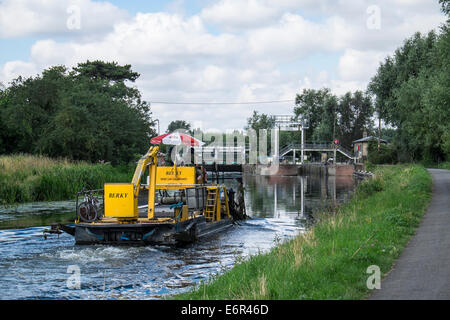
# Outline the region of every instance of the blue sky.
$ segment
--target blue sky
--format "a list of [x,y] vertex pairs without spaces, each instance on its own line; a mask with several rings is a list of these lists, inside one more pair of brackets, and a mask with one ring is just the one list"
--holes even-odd
[[201,11],[202,7],[208,1],[200,1],[196,0],[186,1],[164,1],[158,0],[154,1],[130,0],[112,0],[111,3],[121,8],[126,9],[129,13],[134,14],[141,12],[159,12],[172,11],[176,7],[181,7],[186,14],[191,15],[196,14]]
[[8,40],[0,39],[1,54],[0,55],[0,64],[4,64],[5,62],[18,59],[23,60],[29,60],[29,51],[32,45],[37,39],[32,37],[31,38],[25,37],[27,38],[7,39]]
[[172,101],[193,103],[189,105],[170,105],[152,104],[153,116],[161,121],[162,131],[173,120],[187,120],[196,128],[225,130],[242,129],[254,109],[271,115],[292,113],[293,103],[256,105],[197,105],[193,102],[244,102],[293,99],[302,89],[327,87],[337,94],[364,89],[380,63],[416,31],[425,32],[435,29],[445,20],[437,0],[364,0],[344,1],[322,0],[194,0],[154,1],[124,0],[97,1],[91,0],[0,0],[0,81],[5,85],[18,76],[32,76],[55,64],[62,64],[71,67],[88,59],[101,59],[130,65],[142,75],[135,84],[148,101]]

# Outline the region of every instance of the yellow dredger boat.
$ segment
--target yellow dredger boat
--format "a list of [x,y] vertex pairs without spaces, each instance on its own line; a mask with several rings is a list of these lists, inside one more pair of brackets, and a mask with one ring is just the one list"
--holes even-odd
[[[206,184],[206,172],[200,166],[157,166],[159,146],[152,146],[144,156],[139,160],[131,183],[105,183],[103,191],[103,204],[89,192],[84,192],[84,201],[79,204],[77,196],[77,219],[74,224],[57,227],[74,236],[77,244],[174,244],[180,242],[190,242],[210,234],[224,230],[232,225],[233,220],[241,216],[238,209],[239,205],[234,202],[234,192],[223,186],[212,184]],[[141,178],[148,168],[148,184],[141,184]],[[146,200],[147,204],[138,207],[138,200]],[[148,193],[148,200],[145,199],[145,193]]]

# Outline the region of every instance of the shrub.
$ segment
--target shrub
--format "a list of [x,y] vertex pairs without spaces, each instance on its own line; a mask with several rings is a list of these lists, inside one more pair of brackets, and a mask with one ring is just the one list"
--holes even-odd
[[5,204],[19,203],[37,201],[52,201],[73,199],[76,193],[84,187],[88,189],[102,189],[105,182],[130,182],[134,170],[129,166],[123,166],[116,168],[109,164],[90,164],[83,162],[71,162],[64,159],[58,160],[37,156],[17,155],[15,156],[4,156],[0,157],[0,203]]
[[397,152],[396,148],[394,144],[380,144],[380,148],[378,151],[378,145],[376,141],[369,142],[369,152],[368,159],[370,163],[377,164],[394,164],[398,162]]

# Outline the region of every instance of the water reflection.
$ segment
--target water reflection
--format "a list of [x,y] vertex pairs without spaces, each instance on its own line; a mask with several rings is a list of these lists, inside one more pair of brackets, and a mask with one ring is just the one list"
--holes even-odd
[[313,209],[320,207],[325,203],[339,204],[347,199],[350,193],[354,188],[356,181],[352,176],[250,176],[245,177],[246,187],[246,191],[251,191],[246,193],[246,201],[248,209],[253,217],[273,218],[292,217],[293,214],[297,214],[300,219],[310,219]]

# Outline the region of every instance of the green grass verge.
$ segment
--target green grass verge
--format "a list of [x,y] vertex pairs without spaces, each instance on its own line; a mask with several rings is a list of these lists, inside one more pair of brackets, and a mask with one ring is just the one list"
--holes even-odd
[[442,162],[438,164],[425,164],[425,167],[430,168],[443,169],[450,170],[450,161],[446,161],[448,162]]
[[175,299],[344,299],[361,299],[366,297],[370,292],[366,284],[368,277],[367,268],[372,265],[379,266],[383,275],[388,272],[419,224],[431,198],[432,179],[424,167],[416,165],[379,166],[374,169],[376,177],[360,184],[352,200],[339,208],[336,214],[325,212],[319,215],[319,221],[311,230],[273,248],[269,253],[256,255],[236,265],[230,270],[206,283],[202,283],[193,291],[175,296]]
[[90,164],[83,162],[72,162],[64,159],[60,160],[51,159],[46,157],[25,155],[17,155],[13,156],[0,156],[0,204],[9,204],[39,201],[54,201],[74,199],[76,192],[80,191],[84,187],[91,189],[103,188],[104,182],[130,182],[133,174],[133,169],[126,167],[114,167],[109,164]]

